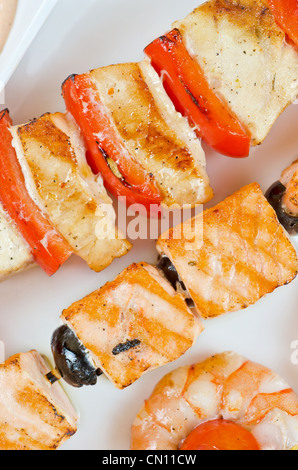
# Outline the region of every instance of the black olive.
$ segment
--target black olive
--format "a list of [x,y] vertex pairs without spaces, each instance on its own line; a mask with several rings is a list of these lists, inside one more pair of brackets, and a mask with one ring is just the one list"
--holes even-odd
[[288,213],[283,206],[282,200],[286,190],[286,187],[279,181],[277,181],[269,188],[265,195],[266,198],[276,212],[277,217],[279,221],[287,231],[290,235],[294,235],[298,233],[298,218]]
[[73,331],[68,326],[63,325],[54,332],[51,342],[51,348],[57,370],[60,372],[62,378],[71,386],[79,388],[86,385],[89,386],[96,385],[98,376],[101,375],[101,371],[95,368],[90,361],[87,349],[84,346],[79,340]]
[[141,343],[141,341],[137,339],[133,340],[128,340],[127,342],[118,344],[113,350],[112,352],[114,356],[116,356],[120,354],[136,347],[140,345]]
[[[178,290],[178,286],[180,285],[183,291],[187,291],[185,285],[181,280],[177,271],[175,267],[171,261],[167,256],[161,256],[158,262],[157,267],[164,275],[165,277],[172,286],[176,291]],[[194,308],[194,303],[192,299],[190,298],[186,298],[185,300],[189,308]]]
[[181,284],[181,285],[184,291],[185,290],[185,286],[184,285],[181,281],[179,277],[178,273],[176,269],[168,257],[164,256],[162,256],[159,261],[157,265],[157,269],[158,269],[163,272],[163,273],[165,277],[176,291],[177,289],[177,285]]

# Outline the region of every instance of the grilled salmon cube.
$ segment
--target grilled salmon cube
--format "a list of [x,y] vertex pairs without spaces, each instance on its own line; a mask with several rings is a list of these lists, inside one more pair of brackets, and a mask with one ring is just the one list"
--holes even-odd
[[157,242],[157,248],[160,254],[167,257],[174,266],[189,295],[203,318],[215,317],[228,312],[240,310],[256,302],[263,296],[273,291],[278,287],[289,283],[296,277],[298,270],[298,263],[296,251],[285,230],[279,222],[275,212],[264,196],[258,184],[254,183],[244,187],[214,207],[209,209],[183,224],[176,227],[161,236]]
[[16,226],[4,209],[0,202],[0,281],[4,280],[14,274],[22,271],[30,267],[35,265],[30,249],[27,243],[19,232]]
[[174,23],[173,27],[179,29],[189,53],[200,65],[210,85],[214,91],[238,117],[241,122],[250,132],[252,136],[252,145],[258,145],[265,139],[277,118],[285,108],[295,100],[298,94],[298,56],[297,49],[287,42],[285,34],[277,25],[266,1],[260,0],[211,0],[203,4],[182,20]]
[[132,159],[140,164],[147,174],[151,175],[161,195],[161,203],[165,207],[179,206],[194,206],[208,201],[213,197],[213,193],[206,170],[205,156],[199,140],[185,118],[175,110],[174,106],[165,91],[161,80],[147,59],[137,63],[126,63],[113,65],[92,70],[89,75],[96,86],[100,101],[107,111],[111,124],[118,138]]
[[74,253],[86,261],[90,268],[97,272],[102,270],[110,264],[116,258],[124,255],[130,250],[131,245],[116,228],[116,217],[112,202],[99,178],[95,178],[86,161],[86,151],[79,129],[70,115],[58,113],[52,114],[48,113],[24,125],[11,127],[13,142],[25,179],[28,192],[37,205],[47,216],[72,248]]
[[176,360],[192,346],[203,329],[202,323],[193,314],[186,304],[183,295],[177,294],[168,282],[164,280],[155,267],[145,263],[132,265],[123,271],[116,279],[85,298],[75,303],[63,312],[61,318],[74,332],[90,353],[96,366],[108,377],[117,388],[123,389],[130,385],[138,379],[147,371]]
[[37,351],[33,350],[28,352],[15,355],[0,365],[0,450],[56,450],[77,431],[78,416],[64,391],[58,382],[52,386],[45,376],[50,370],[44,358]]

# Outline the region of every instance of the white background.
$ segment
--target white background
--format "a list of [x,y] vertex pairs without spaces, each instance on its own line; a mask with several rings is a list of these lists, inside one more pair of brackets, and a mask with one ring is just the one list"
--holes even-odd
[[[6,87],[5,104],[9,109],[15,124],[21,124],[46,112],[65,111],[61,95],[61,84],[68,75],[119,62],[136,61],[143,59],[143,48],[156,37],[169,30],[173,21],[183,17],[199,4],[199,0],[58,0],[57,4],[31,45]],[[227,350],[233,350],[274,369],[298,392],[298,366],[291,362],[291,343],[298,339],[297,280],[288,286],[279,289],[248,309],[205,322],[206,329],[193,349],[175,363],[147,374],[125,391],[119,391],[104,378],[100,378],[96,387],[77,390],[65,387],[80,414],[80,422],[77,434],[62,447],[66,450],[98,450],[129,449],[130,426],[144,399],[148,397],[157,381],[167,372],[178,366],[195,362],[215,353]],[[51,359],[50,342],[52,333],[59,325],[59,316],[62,310],[113,278],[133,261],[156,261],[154,242],[136,242],[130,254],[114,263],[102,273],[94,274],[80,259],[73,257],[51,280],[38,268],[14,277],[0,285],[0,338],[5,344],[7,357],[19,352],[35,349]],[[277,179],[284,168],[298,157],[298,105],[292,105],[278,120],[264,144],[254,150],[248,159],[238,160],[217,155],[205,146],[208,169],[215,196],[209,207],[241,187],[255,181],[259,183],[264,191]]]

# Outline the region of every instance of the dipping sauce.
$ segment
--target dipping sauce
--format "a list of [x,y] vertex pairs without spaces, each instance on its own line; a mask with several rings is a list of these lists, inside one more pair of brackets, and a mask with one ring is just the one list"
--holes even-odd
[[4,47],[8,37],[13,24],[17,8],[18,0],[0,0],[0,54]]

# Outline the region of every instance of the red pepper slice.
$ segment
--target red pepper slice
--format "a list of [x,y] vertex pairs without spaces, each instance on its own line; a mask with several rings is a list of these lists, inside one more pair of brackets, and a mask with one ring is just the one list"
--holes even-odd
[[298,46],[298,0],[268,0],[269,7],[272,12],[276,22],[280,28],[284,31],[291,40]]
[[0,199],[4,209],[15,223],[22,235],[29,245],[34,259],[49,276],[53,275],[66,260],[71,256],[72,252],[71,248],[54,226],[49,222],[27,192],[24,176],[15,151],[12,145],[12,135],[10,131],[10,127],[12,122],[7,109],[1,112],[0,119]]
[[[91,78],[87,73],[82,75],[72,75],[62,84],[62,91],[67,109],[73,116],[81,130],[84,137],[87,150],[87,159],[90,166],[95,174],[100,174],[103,178],[106,189],[112,194],[117,197],[125,197],[127,205],[140,204],[150,211],[152,204],[156,210],[159,207],[161,200],[161,195],[154,183],[152,176],[147,174],[139,164],[133,160],[116,134],[104,106],[101,102],[95,85]],[[122,177],[117,176],[112,170],[107,160],[108,157],[115,162]]]
[[221,419],[208,421],[200,425],[189,434],[181,446],[180,450],[250,450],[260,450],[259,446],[252,433],[236,423]]
[[165,89],[179,112],[188,118],[191,124],[195,126],[198,135],[208,143],[216,152],[233,157],[245,157],[249,156],[251,136],[242,126],[238,119],[216,95],[210,87],[199,64],[191,56],[184,45],[182,36],[178,29],[174,29],[167,34],[155,40],[145,48],[145,53],[151,60],[152,65],[163,80]]

